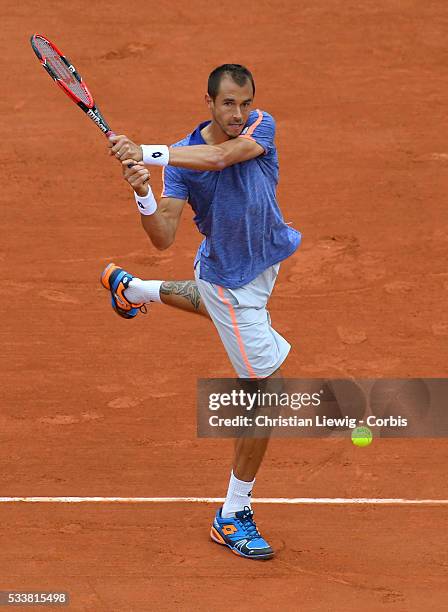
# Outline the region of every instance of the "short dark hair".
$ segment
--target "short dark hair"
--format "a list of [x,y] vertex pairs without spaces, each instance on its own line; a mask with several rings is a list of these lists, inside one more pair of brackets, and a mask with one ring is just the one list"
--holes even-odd
[[230,76],[236,84],[241,87],[245,85],[248,79],[252,84],[253,92],[253,96],[255,96],[255,85],[253,77],[250,71],[244,66],[237,64],[223,64],[212,71],[208,79],[208,94],[214,101],[218,94],[221,80],[223,76]]

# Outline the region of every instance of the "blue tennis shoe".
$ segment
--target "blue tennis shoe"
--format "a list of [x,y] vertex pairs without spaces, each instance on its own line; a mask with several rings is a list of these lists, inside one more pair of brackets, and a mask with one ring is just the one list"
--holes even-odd
[[274,556],[274,552],[267,542],[262,538],[257,528],[253,518],[253,511],[246,505],[242,511],[235,513],[235,517],[227,518],[222,517],[222,508],[218,509],[211,530],[210,535],[213,541],[226,546],[230,548],[233,553],[246,558],[255,559],[269,559]]
[[114,311],[120,316],[128,319],[133,318],[137,315],[139,311],[146,312],[146,307],[144,303],[135,304],[128,301],[123,293],[128,287],[130,282],[133,278],[133,276],[121,268],[112,263],[104,269],[101,278],[101,283],[103,287],[109,290],[111,294],[111,304]]

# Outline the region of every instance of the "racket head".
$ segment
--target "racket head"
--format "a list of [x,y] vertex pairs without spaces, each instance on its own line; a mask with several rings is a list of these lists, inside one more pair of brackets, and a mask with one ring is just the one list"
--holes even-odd
[[75,68],[70,62],[52,42],[42,35],[36,33],[31,36],[30,42],[35,53],[42,65],[48,73],[54,80],[73,101],[87,110],[94,108],[94,101],[90,92]]

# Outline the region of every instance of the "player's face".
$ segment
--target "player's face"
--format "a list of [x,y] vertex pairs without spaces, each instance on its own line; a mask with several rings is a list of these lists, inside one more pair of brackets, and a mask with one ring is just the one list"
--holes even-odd
[[207,95],[206,99],[214,121],[229,138],[236,138],[241,132],[248,119],[250,113],[253,100],[253,91],[251,82],[248,79],[245,84],[241,87],[229,77],[222,77],[218,94],[214,100]]

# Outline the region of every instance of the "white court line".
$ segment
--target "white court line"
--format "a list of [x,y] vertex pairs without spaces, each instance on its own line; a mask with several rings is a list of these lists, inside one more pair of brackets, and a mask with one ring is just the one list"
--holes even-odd
[[[119,503],[123,504],[142,503],[223,503],[225,498],[199,497],[0,497],[0,503]],[[356,505],[438,505],[448,505],[448,499],[412,499],[390,498],[258,498],[254,498],[252,503],[263,504],[321,505],[345,505],[349,504]]]

